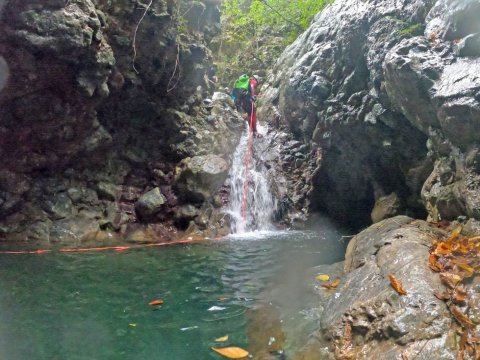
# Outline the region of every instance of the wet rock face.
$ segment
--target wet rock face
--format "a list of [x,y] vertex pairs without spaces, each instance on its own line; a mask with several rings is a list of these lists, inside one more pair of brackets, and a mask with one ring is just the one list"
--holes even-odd
[[[307,195],[310,210],[323,210],[344,223],[358,225],[369,223],[371,211],[378,200],[394,191],[397,195],[405,213],[422,218],[427,211],[432,219],[446,218],[453,219],[460,215],[478,217],[478,170],[464,159],[478,149],[480,109],[477,48],[479,6],[477,1],[442,1],[406,0],[401,2],[390,0],[358,2],[350,0],[338,0],[320,14],[313,25],[283,53],[263,90],[265,95],[260,117],[275,125],[286,126],[295,137],[309,146],[309,154],[318,164],[311,174]],[[441,164],[449,163],[448,171]],[[443,170],[452,176],[440,175]]]
[[478,97],[480,90],[480,81],[476,75],[480,62],[475,51],[475,38],[480,32],[478,21],[471,18],[480,14],[480,6],[476,1],[450,2],[439,1],[432,9],[427,18],[427,27],[424,36],[402,41],[388,53],[385,63],[386,89],[392,101],[406,116],[411,123],[429,136],[429,154],[435,161],[435,168],[423,186],[422,195],[431,218],[435,220],[444,219],[451,220],[463,215],[478,218],[480,214],[480,179],[475,157],[479,145],[480,117],[480,103]]
[[[58,228],[80,229],[71,232],[81,234],[87,223],[124,234],[138,221],[167,224],[165,230],[174,222],[177,206],[189,205],[174,188],[174,169],[182,159],[202,155],[229,153],[238,140],[240,121],[226,98],[218,96],[212,100],[213,86],[205,76],[211,66],[211,54],[207,44],[219,29],[219,8],[214,2],[155,0],[150,7],[138,1],[70,0],[26,1],[8,0],[0,13],[0,158],[0,239],[40,240],[58,237]],[[139,206],[142,195],[157,187],[166,202],[160,206]],[[149,234],[164,234],[168,231],[149,230]],[[177,14],[185,14],[185,21],[180,24]]]
[[192,202],[198,202],[202,203],[206,199],[212,196],[217,189],[225,182],[228,172],[228,164],[222,157],[215,155],[199,156],[182,160],[176,171],[176,185],[179,189],[185,199],[188,199]]
[[[436,291],[443,291],[443,287],[437,274],[431,271],[426,260],[432,239],[444,236],[443,232],[423,221],[414,220],[405,216],[398,216],[380,222],[363,231],[354,237],[349,244],[339,287],[335,290],[317,289],[320,295],[322,312],[316,344],[311,344],[311,348],[322,349],[327,343],[343,341],[345,326],[351,326],[354,351],[358,359],[400,359],[403,353],[409,358],[415,356],[421,349],[423,357],[434,359],[455,359],[456,351],[454,342],[455,332],[447,306],[432,294]],[[393,289],[388,277],[392,273],[401,283],[408,294],[401,296]],[[326,273],[335,273],[337,266],[321,269]]]

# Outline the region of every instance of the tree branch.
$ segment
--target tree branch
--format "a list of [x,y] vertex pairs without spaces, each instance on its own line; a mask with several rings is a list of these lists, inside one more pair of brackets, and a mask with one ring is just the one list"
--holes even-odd
[[302,26],[287,18],[282,15],[278,10],[274,8],[270,5],[264,0],[260,0],[260,2],[269,8],[276,13],[284,20],[293,25],[299,29],[303,31],[303,30]]

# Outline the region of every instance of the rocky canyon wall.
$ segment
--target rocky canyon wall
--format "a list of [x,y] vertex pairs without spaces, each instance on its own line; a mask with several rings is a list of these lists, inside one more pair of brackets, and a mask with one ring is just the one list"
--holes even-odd
[[345,224],[358,227],[399,213],[437,221],[442,219],[451,220],[461,217],[480,218],[480,173],[479,169],[480,91],[479,65],[480,3],[473,0],[451,1],[437,0],[372,0],[366,1],[338,0],[317,16],[312,26],[286,50],[277,62],[263,95],[261,117],[277,128],[283,128],[296,140],[308,146],[304,151],[306,157],[298,167],[306,180],[302,186],[295,186],[298,180],[292,179],[286,198],[303,198],[297,207],[305,212],[323,211]]
[[[220,11],[216,2],[156,0],[152,1],[64,0],[8,0],[2,7],[0,21],[0,158],[0,239],[7,240],[79,242],[88,239],[108,239],[118,235],[136,241],[175,237],[200,215],[202,206],[208,204],[214,208],[221,206],[222,199],[214,196],[227,174],[229,156],[244,126],[224,97],[211,98],[214,86],[209,78],[212,58],[207,44],[219,30]],[[203,177],[216,179],[210,187],[201,185]]]

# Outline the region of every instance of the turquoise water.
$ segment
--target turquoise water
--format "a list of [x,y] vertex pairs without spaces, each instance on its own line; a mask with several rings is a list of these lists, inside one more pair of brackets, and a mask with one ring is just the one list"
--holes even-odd
[[[342,260],[344,247],[336,230],[323,230],[319,232],[273,232],[251,234],[210,242],[154,248],[144,248],[120,252],[113,251],[90,253],[51,253],[39,255],[0,255],[0,360],[63,360],[156,359],[160,360],[207,359],[222,359],[209,347],[236,346],[251,349],[252,328],[261,328],[263,324],[255,324],[256,312],[266,304],[275,308],[278,319],[271,319],[288,337],[283,347],[287,354],[295,351],[299,339],[304,338],[315,328],[315,296],[308,291],[308,283],[313,281],[306,274],[309,267]],[[164,299],[163,306],[153,307],[148,304],[153,299]],[[217,344],[214,339],[229,334],[229,341]]]

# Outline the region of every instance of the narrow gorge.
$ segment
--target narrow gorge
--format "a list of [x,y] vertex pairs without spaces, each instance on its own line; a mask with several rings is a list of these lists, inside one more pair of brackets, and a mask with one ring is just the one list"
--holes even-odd
[[[220,359],[218,338],[230,333],[230,345],[246,348],[253,359],[331,360],[479,359],[480,353],[480,6],[479,0],[349,0],[317,1],[320,11],[303,26],[292,22],[296,13],[279,8],[297,3],[297,14],[305,2],[209,0],[0,0],[0,288],[0,358],[8,360],[37,359]],[[235,105],[230,88],[242,72],[259,77],[259,91],[253,102],[257,111],[259,137],[252,137],[244,112]],[[270,23],[259,29],[253,17],[255,36],[245,37],[231,15],[249,14],[256,9],[275,16],[286,25]],[[17,340],[32,326],[36,327],[31,341]]]

